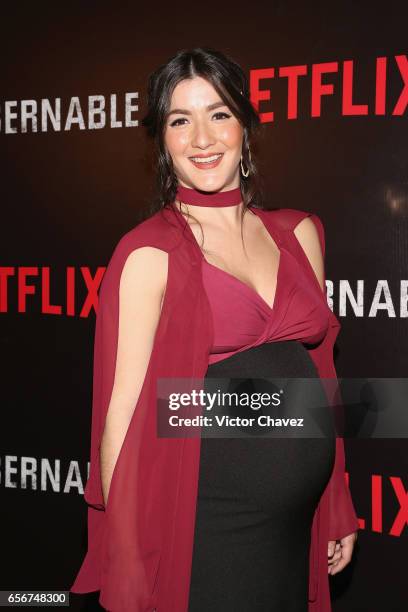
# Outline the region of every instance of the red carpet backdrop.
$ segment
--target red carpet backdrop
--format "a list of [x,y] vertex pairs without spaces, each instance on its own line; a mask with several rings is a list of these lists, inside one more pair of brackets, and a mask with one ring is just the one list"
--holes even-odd
[[[255,149],[265,181],[268,208],[285,207],[317,212],[326,227],[326,264],[328,296],[342,327],[336,346],[336,366],[339,377],[407,377],[408,353],[408,9],[406,3],[332,2],[276,2],[262,4],[127,3],[20,3],[3,5],[0,36],[1,88],[0,116],[1,168],[0,326],[2,409],[0,483],[2,498],[1,542],[3,555],[1,590],[69,590],[86,550],[86,507],[83,498],[89,460],[93,337],[98,288],[117,240],[142,219],[154,191],[153,153],[140,124],[145,108],[147,75],[180,49],[208,45],[229,54],[243,66],[250,80],[252,101],[262,116],[263,134]],[[362,528],[352,564],[330,579],[334,612],[402,612],[408,609],[406,566],[408,535],[408,460],[406,439],[346,440],[347,465],[350,487]],[[98,610],[97,596],[71,596],[71,609]]]

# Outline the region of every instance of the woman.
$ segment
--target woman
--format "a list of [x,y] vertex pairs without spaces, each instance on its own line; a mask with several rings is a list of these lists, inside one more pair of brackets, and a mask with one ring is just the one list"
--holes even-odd
[[324,231],[318,216],[293,209],[263,210],[250,146],[260,121],[249,100],[247,81],[239,65],[211,48],[182,51],[149,77],[148,112],[143,123],[156,145],[160,200],[155,213],[121,238],[111,258],[102,283],[95,336],[91,469],[85,492],[88,509],[88,552],[71,592],[101,591],[99,603],[112,612],[173,612],[236,611],[325,612],[330,610],[328,575],[340,572],[351,559],[358,523],[344,478],[344,453],[341,439],[251,439],[165,438],[157,435],[156,383],[161,378],[209,379],[213,377],[269,377],[336,378],[332,354],[339,323],[327,304],[324,292]]

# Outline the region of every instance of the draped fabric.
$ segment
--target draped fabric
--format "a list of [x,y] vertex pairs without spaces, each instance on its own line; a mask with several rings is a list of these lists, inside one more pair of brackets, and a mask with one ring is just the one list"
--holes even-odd
[[[90,472],[84,496],[88,506],[88,550],[70,591],[76,593],[100,591],[99,602],[105,609],[116,612],[187,612],[194,531],[201,438],[159,438],[156,433],[156,384],[158,378],[184,377],[194,382],[203,380],[208,366],[213,337],[211,313],[202,278],[203,256],[192,232],[181,213],[171,204],[127,232],[116,245],[102,280],[95,327]],[[144,382],[113,472],[107,504],[103,500],[100,472],[99,451],[114,381],[119,325],[119,291],[121,274],[127,259],[134,250],[147,245],[168,252],[168,278],[162,309]],[[337,437],[335,464],[331,478],[321,498],[313,520],[310,556],[309,612],[327,612],[331,610],[327,569],[327,540],[340,538],[358,530],[358,523],[345,478],[345,462],[343,440]],[[293,209],[263,210],[252,207],[272,236],[278,235],[281,242],[300,262],[313,284],[318,282],[310,263],[293,231],[297,224],[306,216],[310,216],[317,227],[323,252],[325,248],[324,228],[317,215]],[[333,361],[333,346],[341,325],[327,304],[326,297],[320,290],[331,321],[322,342],[308,349],[321,378],[336,379],[336,373]],[[330,383],[327,388],[331,406],[339,401]]]
[[233,275],[205,261],[203,263],[203,280],[213,315],[213,338],[214,344],[211,349],[210,364],[225,359],[238,352],[270,342],[294,340],[306,344],[317,344],[324,338],[330,323],[330,317],[327,307],[321,298],[321,289],[311,284],[309,276],[291,253],[279,242],[280,253],[274,302],[272,308],[257,291]]

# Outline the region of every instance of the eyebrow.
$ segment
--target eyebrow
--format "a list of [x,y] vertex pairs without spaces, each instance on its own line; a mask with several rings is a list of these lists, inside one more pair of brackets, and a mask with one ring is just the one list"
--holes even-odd
[[[175,114],[180,114],[191,115],[191,112],[187,109],[175,108],[177,109],[173,109],[167,113],[167,119],[170,115]],[[210,111],[216,108],[227,106],[223,101],[218,101],[216,102],[211,104],[206,107],[206,110]]]

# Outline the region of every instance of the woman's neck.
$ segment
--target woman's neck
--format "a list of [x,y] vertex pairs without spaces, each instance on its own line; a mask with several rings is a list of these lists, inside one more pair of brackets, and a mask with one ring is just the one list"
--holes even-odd
[[179,185],[175,199],[174,205],[179,212],[187,219],[192,218],[194,224],[197,221],[204,226],[214,226],[227,232],[241,231],[243,215],[247,210],[244,206],[242,195],[240,188],[236,188],[218,192],[205,192],[198,190],[189,188]]
[[240,187],[216,192],[208,192],[186,187],[180,184],[178,184],[176,196],[176,203],[179,201],[189,206],[208,207],[216,208],[236,206],[240,204],[243,199]]

